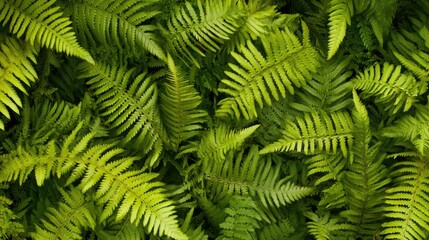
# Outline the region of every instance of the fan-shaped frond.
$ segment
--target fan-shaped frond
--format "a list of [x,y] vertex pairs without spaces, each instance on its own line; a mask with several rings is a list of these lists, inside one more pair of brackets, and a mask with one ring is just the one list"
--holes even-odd
[[429,229],[429,200],[429,175],[428,160],[423,157],[417,157],[416,159],[412,158],[401,160],[394,165],[393,175],[396,186],[387,190],[387,195],[385,202],[387,205],[384,209],[386,213],[385,216],[390,219],[383,223],[384,230],[381,233],[385,239],[425,239],[427,236],[427,229]]
[[160,95],[161,112],[164,120],[164,123],[169,134],[169,138],[172,143],[173,149],[177,151],[180,143],[196,135],[202,127],[201,124],[205,122],[206,112],[197,108],[201,103],[201,97],[187,78],[187,76],[182,74],[180,67],[176,66],[171,56],[168,56],[167,63],[169,72],[166,83],[164,82],[162,91]]
[[215,193],[222,194],[220,193],[239,194],[244,196],[249,195],[253,197],[258,197],[264,206],[271,206],[278,207],[300,199],[312,193],[314,189],[307,187],[301,187],[289,182],[285,179],[280,179],[280,166],[273,167],[271,160],[259,157],[257,146],[252,146],[246,156],[244,150],[235,155],[230,152],[227,156],[224,162],[220,163],[215,162],[207,163],[209,165],[206,171],[204,171],[204,177],[208,189]]
[[220,49],[220,45],[224,43],[237,29],[237,19],[242,18],[243,11],[237,5],[236,1],[232,0],[224,0],[220,1],[206,0],[203,4],[203,0],[198,0],[197,5],[198,11],[190,2],[186,2],[184,6],[176,10],[167,23],[168,30],[164,29],[164,34],[172,51],[174,51],[176,56],[182,58],[185,63],[190,62],[199,67],[201,65],[193,54],[194,52],[204,57],[206,51],[216,52]]
[[340,214],[358,229],[358,235],[370,238],[380,226],[382,221],[383,204],[383,200],[385,196],[386,185],[390,182],[387,169],[383,164],[384,156],[379,153],[379,144],[371,145],[370,141],[372,136],[370,129],[370,124],[367,111],[354,91],[355,110],[353,112],[353,118],[355,126],[354,131],[353,152],[354,156],[353,161],[348,167],[348,171],[344,172],[343,184],[347,197],[348,209]]
[[329,59],[333,57],[339,48],[343,40],[346,35],[347,25],[351,25],[351,19],[354,14],[353,0],[330,0],[330,6],[328,10],[329,14],[329,33],[328,50],[328,54],[327,58]]
[[293,151],[302,152],[306,154],[312,154],[324,151],[328,153],[336,153],[339,147],[344,156],[347,156],[352,143],[353,123],[349,114],[345,110],[328,114],[323,112],[317,113],[318,112],[306,113],[303,118],[297,117],[294,122],[288,121],[284,129],[282,138],[261,150],[262,155],[263,154],[280,151]]
[[82,230],[89,227],[89,228],[94,229],[96,224],[91,210],[93,207],[90,202],[85,201],[84,196],[81,191],[76,188],[66,191],[63,189],[58,189],[63,197],[63,201],[59,203],[58,207],[51,207],[45,214],[45,218],[41,220],[43,227],[36,225],[36,232],[30,234],[35,239],[45,240],[68,239],[82,239]]
[[305,112],[318,111],[332,112],[344,109],[352,102],[350,98],[350,89],[352,88],[352,84],[349,80],[353,72],[349,71],[345,72],[345,68],[348,66],[352,59],[352,56],[345,56],[341,55],[325,62],[318,70],[317,74],[313,75],[312,81],[308,81],[308,84],[304,86],[300,90],[296,92],[296,99],[294,99],[290,105],[298,110]]
[[337,217],[333,216],[332,218],[330,212],[322,212],[322,217],[312,212],[306,212],[305,214],[308,219],[312,220],[307,223],[307,227],[309,228],[309,233],[314,236],[316,240],[328,240],[343,239],[347,239],[352,236],[355,230],[353,226],[345,223],[344,219]]
[[251,240],[256,239],[256,229],[260,228],[260,223],[259,223],[262,219],[261,214],[257,207],[256,203],[249,197],[235,196],[230,200],[230,205],[225,210],[227,217],[224,222],[220,224],[221,230],[221,235],[215,239],[220,240],[235,240],[239,239],[244,240]]
[[308,29],[304,21],[302,25],[303,31],[303,37],[302,44],[299,40],[288,28],[283,31],[275,30],[270,34],[266,36],[262,36],[261,40],[266,54],[266,58],[262,54],[252,42],[248,41],[246,46],[240,48],[241,55],[233,52],[232,55],[239,65],[230,63],[231,70],[224,73],[231,79],[226,79],[222,80],[223,86],[219,87],[219,91],[230,95],[219,102],[219,107],[216,112],[216,116],[221,117],[225,117],[229,115],[238,118],[242,115],[247,119],[258,117],[256,103],[262,109],[265,104],[272,105],[272,98],[278,100],[286,97],[286,90],[293,95],[295,87],[300,87],[306,84],[306,82],[317,69],[319,65],[319,59],[318,54],[310,43]]
[[[36,63],[35,55],[37,51],[27,43],[21,41],[7,36],[1,44],[0,55],[0,113],[10,120],[10,114],[8,108],[19,114],[20,112],[19,108],[22,107],[22,101],[16,90],[27,94],[25,86],[30,86],[31,82],[35,82],[38,77],[32,63]],[[5,130],[3,121],[0,118],[0,129]]]
[[166,55],[158,43],[153,32],[154,26],[150,25],[144,25],[145,21],[162,12],[151,6],[160,1],[155,0],[147,1],[125,0],[86,0],[72,5],[74,20],[78,30],[85,34],[84,38],[89,37],[90,39],[94,38],[100,43],[107,47],[114,46],[120,49],[130,49],[133,51],[147,51],[165,61]]
[[353,80],[355,88],[363,91],[366,96],[374,96],[376,102],[382,102],[387,110],[395,114],[398,110],[408,111],[416,100],[416,97],[421,94],[420,90],[421,90],[422,83],[416,81],[416,80],[412,75],[405,73],[401,73],[401,66],[396,66],[385,62],[382,67],[377,63],[376,64],[368,68],[363,72],[360,72],[358,76]]
[[19,37],[25,34],[25,40],[30,42],[32,46],[39,42],[43,46],[58,52],[64,52],[68,55],[76,56],[85,60],[93,64],[93,60],[89,53],[79,45],[72,28],[70,19],[66,17],[62,17],[63,13],[59,10],[60,8],[54,6],[56,0],[2,0],[0,3],[0,21],[4,24],[9,24],[9,31]]
[[128,69],[123,66],[111,66],[107,64],[98,62],[94,65],[85,64],[84,68],[86,69],[86,74],[79,77],[84,78],[90,78],[86,83],[90,85],[90,89],[97,95],[96,103],[99,107],[102,116],[105,120],[115,131],[117,135],[123,135],[122,142],[146,154],[152,150],[152,157],[147,164],[151,166],[155,164],[163,143],[167,143],[165,130],[161,124],[159,110],[157,105],[158,97],[158,90],[156,85],[151,79],[146,71],[136,76],[135,69]]

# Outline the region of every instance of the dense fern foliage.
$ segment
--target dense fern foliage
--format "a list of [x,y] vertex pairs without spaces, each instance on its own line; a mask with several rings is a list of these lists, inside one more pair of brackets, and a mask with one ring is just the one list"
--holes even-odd
[[219,239],[267,240],[290,239],[340,240],[345,239],[427,239],[429,235],[429,19],[429,0],[392,0],[384,1],[352,0],[67,0],[0,0],[0,239]]

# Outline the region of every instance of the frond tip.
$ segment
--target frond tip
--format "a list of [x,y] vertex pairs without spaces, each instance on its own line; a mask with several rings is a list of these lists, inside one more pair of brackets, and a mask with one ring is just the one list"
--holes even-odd
[[25,34],[25,40],[30,42],[32,46],[39,42],[43,46],[56,51],[61,52],[81,58],[91,63],[94,63],[94,61],[88,52],[79,45],[72,28],[70,19],[66,17],[62,17],[63,13],[59,11],[60,7],[53,7],[55,0],[29,0],[2,0],[0,3],[0,21],[4,24],[9,23],[9,31],[19,37]]

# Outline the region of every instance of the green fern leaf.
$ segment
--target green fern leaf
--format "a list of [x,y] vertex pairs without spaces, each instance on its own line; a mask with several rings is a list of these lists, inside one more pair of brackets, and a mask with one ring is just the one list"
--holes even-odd
[[353,57],[349,56],[343,56],[342,54],[324,63],[318,70],[317,74],[313,75],[312,81],[308,81],[308,84],[304,86],[295,94],[296,98],[291,101],[290,106],[300,111],[306,112],[317,111],[333,112],[341,110],[351,104],[350,93],[350,89],[352,88],[352,84],[349,80],[353,72],[349,71],[345,72],[345,69],[350,63]]
[[242,150],[235,156],[230,152],[223,163],[214,162],[206,163],[209,167],[204,172],[204,178],[207,182],[207,187],[217,194],[240,194],[244,196],[249,195],[253,197],[258,197],[264,206],[268,206],[279,207],[300,199],[312,193],[314,189],[306,187],[301,187],[289,182],[285,179],[280,179],[280,166],[274,167],[270,160],[260,159],[257,146],[252,146],[246,156]]
[[53,7],[55,0],[42,0],[38,1],[30,0],[2,0],[0,3],[0,21],[4,24],[9,23],[9,31],[19,37],[25,34],[25,40],[30,42],[33,47],[36,43],[40,43],[43,46],[58,52],[64,52],[68,55],[76,56],[92,63],[94,62],[89,53],[78,44],[76,37],[70,26],[72,22],[66,17],[62,17],[63,13],[59,11],[59,7]]
[[355,231],[354,227],[345,223],[343,219],[333,216],[332,218],[330,212],[324,212],[323,216],[319,216],[312,212],[305,212],[305,216],[311,220],[306,224],[309,229],[309,233],[314,236],[316,240],[327,240],[344,239],[348,239],[347,236],[353,236],[353,231]]
[[281,139],[267,146],[261,150],[261,154],[263,154],[280,151],[291,151],[302,152],[305,154],[314,154],[322,151],[335,154],[339,148],[343,154],[343,156],[347,156],[352,142],[353,124],[351,118],[347,112],[334,112],[330,114],[313,112],[309,114],[305,114],[303,118],[297,117],[295,122],[287,122]]
[[[126,48],[134,50],[147,51],[163,60],[167,60],[164,52],[157,42],[157,40],[154,34],[152,25],[143,25],[145,21],[162,12],[151,7],[159,1],[154,0],[150,1],[122,0],[119,1],[115,0],[86,0],[72,5],[74,19],[78,30],[90,37],[96,39],[106,47],[115,46],[121,49]],[[85,39],[87,36],[81,36]]]
[[69,191],[65,191],[64,189],[58,189],[63,197],[63,202],[60,202],[57,208],[51,207],[45,214],[45,218],[41,220],[43,226],[36,226],[36,232],[30,234],[35,239],[46,240],[53,239],[82,239],[81,233],[84,228],[88,228],[95,229],[95,220],[91,211],[92,208],[89,202],[86,202],[84,196],[80,190],[75,188]]
[[343,171],[347,162],[345,158],[339,154],[334,155],[330,155],[325,153],[322,153],[307,159],[305,162],[309,170],[307,176],[311,176],[315,174],[323,174],[323,176],[318,177],[314,184],[317,186],[327,181],[332,180],[336,181],[340,180]]
[[163,85],[163,90],[160,95],[161,112],[164,119],[164,123],[169,134],[172,145],[174,150],[177,151],[180,143],[196,135],[202,127],[201,124],[205,122],[206,112],[202,110],[198,110],[197,108],[201,103],[202,100],[198,93],[191,83],[182,73],[180,68],[176,66],[171,56],[168,56],[167,61],[169,72],[167,80]]
[[429,203],[429,171],[427,159],[420,157],[402,160],[394,165],[393,175],[396,186],[387,190],[387,195],[385,202],[388,205],[383,209],[387,212],[385,216],[390,219],[381,225],[385,228],[380,234],[385,235],[385,239],[425,239],[427,236],[427,229],[429,229],[429,210],[427,207]]
[[151,167],[156,163],[158,155],[162,148],[163,143],[169,144],[167,140],[165,130],[160,120],[160,113],[157,105],[158,97],[158,90],[156,84],[151,80],[146,71],[134,77],[136,69],[127,69],[123,66],[110,66],[107,64],[98,62],[94,65],[85,64],[82,68],[86,69],[86,74],[80,76],[80,78],[90,78],[87,83],[94,92],[97,97],[97,104],[101,112],[101,116],[105,118],[106,123],[110,125],[118,136],[123,135],[122,143],[127,144],[134,149],[145,154],[152,150],[151,154],[155,156],[146,163]]
[[265,58],[251,41],[247,41],[247,46],[243,46],[240,50],[242,54],[232,53],[239,65],[229,64],[232,71],[226,71],[225,74],[231,79],[226,79],[222,80],[223,85],[219,88],[219,92],[226,93],[229,97],[222,99],[219,103],[220,107],[216,110],[216,116],[220,117],[233,116],[239,119],[242,114],[247,120],[258,117],[256,103],[262,109],[265,104],[272,105],[272,98],[278,100],[286,97],[286,90],[293,95],[295,87],[300,87],[306,84],[306,82],[317,69],[319,64],[318,59],[318,54],[310,44],[309,37],[308,27],[303,23],[303,43],[287,28],[283,31],[277,30],[267,36],[260,37],[266,54]]
[[353,163],[348,166],[349,170],[344,173],[343,182],[347,197],[348,209],[340,214],[358,229],[358,235],[370,238],[379,227],[382,221],[383,203],[386,187],[390,180],[387,176],[388,174],[387,168],[382,163],[385,157],[378,153],[379,149],[379,144],[371,145],[371,137],[370,124],[367,111],[354,91],[355,110],[353,113],[353,118],[355,126],[354,130],[353,153],[354,154]]
[[367,69],[353,80],[356,89],[363,90],[363,93],[367,96],[375,96],[375,101],[383,103],[387,110],[395,113],[402,109],[404,111],[408,111],[416,101],[416,97],[421,94],[420,90],[421,88],[421,84],[415,80],[413,76],[405,73],[401,73],[401,66],[396,66],[386,63],[384,63],[382,68],[377,62],[376,64]]
[[[0,58],[0,114],[4,115],[8,119],[10,119],[10,114],[8,108],[19,114],[20,112],[19,108],[22,107],[22,101],[16,90],[27,94],[25,86],[30,86],[31,82],[35,82],[38,77],[32,63],[36,63],[35,56],[37,52],[33,47],[26,43],[10,37],[8,37],[1,43]],[[3,121],[0,118],[0,129],[5,130]]]
[[349,0],[330,0],[330,6],[328,10],[329,14],[329,33],[328,54],[327,58],[330,59],[333,57],[339,48],[343,40],[346,35],[347,25],[351,25],[351,18],[353,15],[353,1]]
[[170,47],[175,53],[176,56],[183,59],[185,63],[190,62],[199,67],[199,62],[193,54],[194,52],[201,56],[205,56],[205,51],[215,52],[219,50],[221,45],[237,30],[237,19],[241,17],[242,10],[239,9],[233,0],[215,1],[206,1],[203,5],[202,0],[197,0],[198,11],[196,11],[190,2],[186,2],[182,8],[178,8],[167,23],[168,31],[164,28],[164,34]]
[[256,238],[256,229],[260,228],[260,221],[262,220],[260,212],[259,212],[255,203],[251,198],[247,197],[238,196],[234,196],[230,201],[230,206],[224,210],[228,216],[223,223],[220,224],[221,229],[221,236],[215,239],[222,240],[234,240],[238,239],[245,240],[252,240]]

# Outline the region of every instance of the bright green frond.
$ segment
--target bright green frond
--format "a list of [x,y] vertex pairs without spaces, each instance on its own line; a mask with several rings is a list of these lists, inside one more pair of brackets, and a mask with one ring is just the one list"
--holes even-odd
[[270,159],[260,158],[257,146],[252,146],[247,155],[242,151],[236,155],[229,153],[226,157],[225,161],[221,163],[216,162],[206,163],[209,165],[204,172],[204,177],[207,182],[206,185],[214,193],[222,194],[220,193],[239,194],[244,196],[248,195],[259,198],[264,206],[280,207],[307,196],[313,192],[313,189],[308,187],[301,187],[289,182],[285,179],[280,179],[280,166],[273,166]]
[[22,224],[20,222],[17,214],[13,212],[10,208],[12,206],[10,206],[13,202],[9,199],[4,196],[0,196],[0,237],[3,239],[19,239],[19,234],[24,232],[24,228]]
[[345,166],[347,163],[347,159],[340,154],[333,155],[324,153],[322,153],[307,159],[305,162],[308,167],[308,171],[307,176],[310,176],[316,174],[318,175],[323,174],[323,175],[318,177],[314,184],[319,186],[320,184],[330,180],[338,181],[341,177]]
[[360,72],[358,76],[353,80],[355,88],[363,91],[366,96],[375,96],[375,102],[383,103],[386,109],[387,110],[393,113],[397,113],[399,111],[407,111],[412,107],[413,103],[417,101],[416,97],[420,95],[421,82],[417,82],[413,76],[409,74],[401,72],[401,66],[396,66],[385,62],[381,67],[377,62],[376,64],[368,68],[364,72]]
[[417,159],[405,159],[395,164],[393,173],[394,179],[397,185],[387,190],[387,196],[384,202],[388,205],[384,207],[388,220],[381,225],[385,228],[381,234],[385,235],[385,239],[426,239],[429,226],[429,200],[429,175],[428,160],[419,156]]
[[219,107],[216,112],[216,116],[221,117],[234,116],[239,119],[241,115],[246,119],[252,119],[258,116],[258,111],[257,106],[262,109],[266,104],[271,105],[273,100],[278,100],[287,96],[286,92],[294,94],[294,88],[304,86],[316,70],[319,65],[319,58],[318,54],[310,44],[309,37],[308,27],[303,22],[303,36],[302,43],[288,28],[282,31],[276,30],[266,36],[261,37],[266,56],[264,56],[250,40],[245,47],[244,45],[239,49],[240,53],[231,53],[238,65],[229,63],[231,70],[224,73],[230,78],[222,80],[222,84],[218,91],[229,95],[219,102]]
[[329,59],[333,57],[340,47],[340,46],[346,35],[347,25],[350,25],[354,10],[353,7],[353,0],[330,0],[330,6],[328,10],[329,14],[329,35],[328,50],[328,54],[327,58]]
[[336,153],[339,149],[344,156],[348,156],[349,149],[352,144],[353,123],[349,114],[344,111],[329,113],[319,112],[306,113],[303,118],[297,117],[295,121],[286,121],[282,138],[261,150],[262,154],[281,151],[290,152],[288,151],[302,152],[305,154],[314,154],[323,151],[327,153]]
[[212,160],[217,163],[222,162],[225,158],[228,151],[233,150],[238,150],[247,138],[252,135],[259,125],[255,125],[241,130],[235,130],[231,129],[226,125],[219,125],[215,128],[213,128],[206,132],[206,133],[202,138],[200,143],[197,149],[197,153],[200,159],[205,159]]
[[194,54],[195,53],[201,56],[205,56],[206,51],[216,52],[222,47],[220,47],[237,29],[237,19],[242,18],[243,11],[237,5],[235,0],[207,0],[203,2],[203,0],[197,0],[197,9],[188,0],[183,7],[176,10],[169,20],[167,24],[168,29],[164,29],[164,34],[172,51],[174,52],[176,56],[183,59],[185,63],[192,63],[199,67],[200,65]]
[[54,6],[56,0],[40,0],[36,1],[32,0],[2,0],[0,3],[0,21],[4,25],[9,23],[9,31],[18,37],[25,36],[25,40],[29,42],[33,45],[39,43],[43,46],[58,52],[64,52],[68,55],[76,56],[85,60],[93,64],[93,60],[89,53],[78,44],[75,34],[72,28],[70,19],[66,17],[62,17],[63,13],[61,12],[59,7]]
[[[14,112],[19,114],[22,106],[22,101],[20,96],[17,91],[27,94],[26,87],[30,86],[38,77],[32,63],[36,63],[35,54],[36,56],[36,50],[27,43],[7,36],[1,44],[0,55],[0,114],[9,119],[11,118],[9,111],[10,108]],[[3,121],[0,118],[0,129],[5,130]]]
[[180,143],[198,134],[203,124],[206,120],[207,113],[205,111],[197,109],[202,100],[201,97],[194,87],[187,78],[187,76],[182,73],[180,67],[175,64],[171,56],[168,56],[167,63],[169,72],[166,81],[163,83],[160,98],[161,112],[164,120],[164,124],[169,134],[169,138],[172,143],[173,149],[177,151]]
[[96,103],[100,109],[101,115],[118,136],[122,136],[122,143],[127,144],[131,147],[145,154],[152,150],[151,154],[155,156],[146,164],[152,166],[156,163],[158,155],[163,143],[169,143],[165,138],[166,134],[161,122],[158,106],[158,90],[157,86],[152,80],[148,73],[144,72],[137,75],[135,69],[128,69],[123,66],[112,66],[105,63],[98,62],[94,65],[87,64],[82,68],[85,68],[87,73],[80,78],[90,78],[87,82],[96,96]]
[[30,234],[35,239],[41,240],[72,239],[82,239],[82,231],[86,228],[95,229],[95,221],[92,210],[93,207],[90,202],[86,202],[84,196],[81,191],[76,188],[66,192],[64,189],[59,189],[63,197],[63,201],[59,203],[58,207],[53,207],[49,208],[45,215],[44,219],[41,220],[43,226],[36,226],[36,232]]
[[162,12],[151,6],[159,1],[154,0],[150,1],[122,0],[86,0],[72,5],[74,20],[78,30],[85,34],[84,38],[89,37],[94,38],[100,43],[107,47],[115,46],[121,49],[130,49],[133,51],[147,51],[163,60],[166,60],[166,55],[158,43],[153,31],[154,26],[150,25],[144,25],[145,21]]

